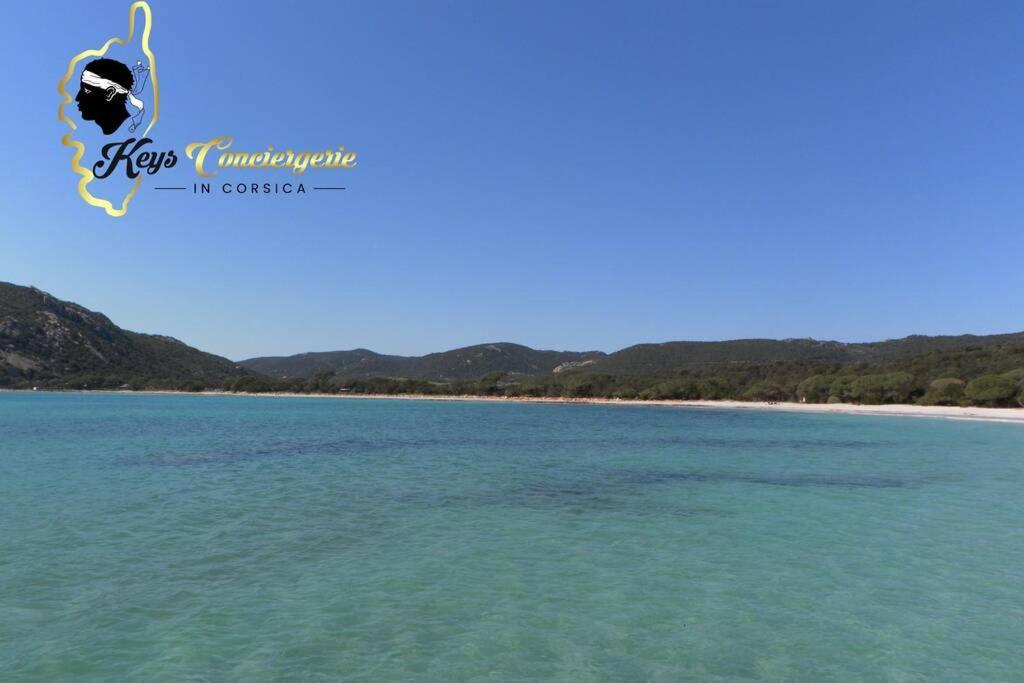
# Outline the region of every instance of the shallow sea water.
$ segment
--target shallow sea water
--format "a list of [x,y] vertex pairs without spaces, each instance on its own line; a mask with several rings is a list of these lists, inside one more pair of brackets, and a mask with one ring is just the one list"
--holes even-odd
[[646,407],[287,398],[6,393],[0,397],[0,674],[5,680],[337,680],[358,681],[545,680],[574,681],[785,680],[1023,680],[1024,671],[1024,425],[925,419]]

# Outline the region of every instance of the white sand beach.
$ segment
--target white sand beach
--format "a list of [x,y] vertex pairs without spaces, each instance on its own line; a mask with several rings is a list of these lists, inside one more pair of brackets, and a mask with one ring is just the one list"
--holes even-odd
[[240,394],[216,391],[196,393],[161,391],[110,393],[182,394],[212,396],[243,396],[273,398],[309,398],[450,401],[518,403],[584,404],[726,409],[798,412],[954,419],[1024,423],[1024,408],[996,408],[891,404],[887,405],[827,404],[784,402],[775,403],[726,400],[639,400],[588,398],[539,397],[502,397],[466,395],[376,394],[341,393],[337,394],[271,393]]
[[[640,400],[593,398],[539,397],[515,397],[460,395],[392,394],[373,394],[343,393],[335,394],[278,392],[256,393],[236,393],[219,391],[187,392],[160,390],[130,391],[107,390],[62,391],[61,393],[102,393],[132,395],[170,395],[224,397],[278,398],[309,398],[355,400],[395,400],[562,404],[641,406],[775,411],[953,419],[1019,423],[1024,424],[1024,408],[1002,408],[910,405],[904,404],[869,405],[844,403],[832,404],[781,402],[776,403],[728,400]],[[0,392],[31,393],[24,390],[0,389]]]

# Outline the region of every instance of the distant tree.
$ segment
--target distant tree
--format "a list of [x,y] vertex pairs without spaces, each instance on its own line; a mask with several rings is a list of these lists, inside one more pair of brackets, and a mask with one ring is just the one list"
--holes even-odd
[[869,404],[898,403],[910,402],[914,388],[914,377],[908,373],[898,372],[883,374],[872,374],[859,377],[851,383],[849,391],[852,400]]
[[478,380],[475,387],[476,393],[483,395],[499,395],[503,393],[504,389],[502,385],[502,381],[508,373],[500,371],[494,371],[486,374]]
[[337,390],[337,385],[335,380],[336,372],[332,370],[325,370],[316,373],[306,383],[299,383],[291,390],[309,393],[335,393]]
[[928,390],[918,402],[924,405],[958,405],[963,398],[965,383],[963,380],[956,378],[942,378],[932,381],[929,385]]
[[729,398],[735,396],[733,389],[729,382],[724,378],[712,376],[701,380],[698,384],[699,398],[707,400],[717,400]]
[[829,389],[829,403],[840,403],[852,400],[851,386],[854,379],[852,376],[844,375],[835,378],[832,383]]
[[1018,368],[1001,374],[1003,376],[1012,380],[1019,383],[1024,383],[1024,368]]
[[828,376],[817,374],[800,381],[796,388],[796,396],[798,400],[813,403],[819,403],[827,401],[831,391],[831,387],[834,380]]
[[233,384],[231,391],[243,393],[264,393],[277,390],[275,383],[270,378],[251,376],[244,376],[238,378]]
[[751,386],[746,392],[744,397],[751,400],[762,401],[782,401],[787,399],[788,397],[784,389],[777,384],[769,381],[762,380]]
[[695,381],[688,379],[670,379],[665,381],[658,382],[638,392],[634,390],[634,394],[646,400],[692,400],[700,398],[700,389]]
[[965,388],[964,393],[967,399],[976,405],[989,406],[1003,406],[1010,405],[1012,401],[1016,399],[1021,389],[1020,382],[1008,373],[1003,375],[989,374],[983,375],[969,382]]

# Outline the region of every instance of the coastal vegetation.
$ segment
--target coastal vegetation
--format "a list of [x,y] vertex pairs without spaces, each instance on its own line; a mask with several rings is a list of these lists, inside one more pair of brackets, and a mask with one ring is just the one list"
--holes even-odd
[[460,395],[523,397],[608,398],[643,400],[716,400],[791,401],[816,403],[908,404],[962,406],[1014,407],[1024,405],[1024,343],[930,351],[884,362],[845,364],[810,361],[744,362],[699,369],[683,369],[656,375],[616,375],[579,368],[543,375],[524,375],[495,371],[474,380],[443,381],[387,377],[342,379],[335,371],[323,370],[310,377],[275,378],[255,375],[228,379],[218,388],[234,392],[252,392]]

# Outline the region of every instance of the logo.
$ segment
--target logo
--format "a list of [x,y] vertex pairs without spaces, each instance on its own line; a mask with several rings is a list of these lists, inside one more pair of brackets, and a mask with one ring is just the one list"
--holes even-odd
[[[134,152],[153,141],[147,135],[159,119],[159,101],[155,57],[150,47],[152,12],[146,1],[132,3],[129,9],[127,37],[111,37],[101,47],[80,52],[72,58],[58,88],[61,97],[57,118],[72,129],[61,137],[62,144],[73,149],[71,168],[79,177],[77,192],[86,203],[104,209],[110,216],[123,216],[141,184],[142,176],[134,167],[126,176],[126,181],[106,183],[101,190],[95,187],[94,180],[109,178],[130,145]],[[177,160],[172,153],[162,155],[161,165],[173,166]],[[139,153],[138,165],[153,169],[152,159]],[[120,142],[103,142],[109,138],[126,132],[131,136]],[[76,103],[77,115],[67,110],[72,101]],[[137,21],[141,16],[141,29]]]
[[[224,134],[197,135],[198,141],[185,144],[183,152],[191,163],[178,165],[182,154],[173,149],[161,149],[150,135],[160,115],[156,60],[150,45],[154,18],[147,2],[139,0],[129,6],[127,34],[110,38],[98,48],[85,50],[73,56],[59,84],[58,120],[70,129],[60,137],[63,145],[73,150],[70,165],[77,178],[78,195],[89,205],[103,209],[109,216],[124,216],[146,177],[179,173],[196,173],[190,179],[175,178],[152,189],[184,191],[193,195],[255,196],[259,195],[306,196],[309,190],[345,190],[335,181],[306,185],[304,173],[333,173],[357,167],[356,152],[336,144],[306,151],[260,144],[245,150],[235,146],[234,137]],[[241,172],[256,176],[227,178],[227,174]],[[225,171],[215,182],[209,180]],[[268,173],[284,177],[267,177]]]

